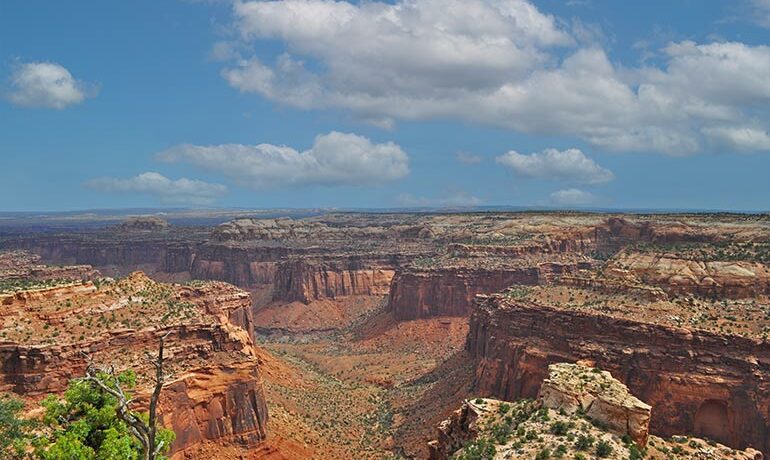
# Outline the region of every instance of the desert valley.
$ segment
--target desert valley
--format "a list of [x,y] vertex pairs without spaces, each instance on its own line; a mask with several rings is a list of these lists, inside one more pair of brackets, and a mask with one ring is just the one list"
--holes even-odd
[[136,410],[146,409],[155,371],[144,357],[165,336],[168,374],[159,401],[159,421],[176,434],[170,458],[274,459],[519,458],[641,458],[761,458],[770,451],[770,223],[766,215],[716,214],[615,215],[571,212],[480,212],[476,213],[320,213],[312,217],[239,218],[217,225],[171,224],[158,216],[132,217],[118,224],[29,229],[16,226],[3,228],[0,245],[0,389],[25,401],[25,416],[34,417],[44,396],[63,393],[70,380],[83,376],[90,359],[137,372]]

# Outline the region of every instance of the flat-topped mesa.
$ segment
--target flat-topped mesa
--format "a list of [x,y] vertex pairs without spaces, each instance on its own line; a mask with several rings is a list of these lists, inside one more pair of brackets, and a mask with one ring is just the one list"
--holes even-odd
[[770,268],[765,264],[753,261],[727,260],[702,261],[664,253],[646,252],[624,252],[613,258],[603,272],[604,276],[611,279],[640,282],[657,286],[675,295],[695,295],[713,298],[748,298],[770,293]]
[[[442,231],[428,223],[421,223],[416,216],[400,216],[401,218],[390,218],[386,215],[359,215],[360,223],[353,219],[337,219],[332,215],[325,220],[281,218],[269,219],[238,219],[221,224],[212,232],[212,240],[219,241],[305,241],[316,244],[320,241],[368,240],[429,239],[437,237]],[[416,220],[415,224],[407,222]]]
[[138,231],[145,232],[160,232],[168,230],[170,228],[170,224],[165,220],[156,216],[136,216],[132,217],[129,217],[120,224],[115,227],[117,231],[130,232]]
[[499,460],[511,459],[580,458],[647,458],[653,460],[671,459],[673,454],[679,459],[721,459],[762,460],[763,454],[753,449],[738,451],[710,440],[679,436],[664,439],[648,433],[650,414],[656,410],[633,396],[625,385],[612,377],[608,372],[580,364],[559,363],[550,365],[536,400],[505,401],[483,398],[465,400],[460,408],[439,424],[436,439],[428,443],[431,460],[445,460],[451,458],[480,458],[475,455],[481,451],[484,458]]
[[212,233],[212,239],[219,241],[240,241],[265,240],[309,239],[313,236],[320,236],[332,230],[323,223],[299,221],[286,217],[287,218],[263,219],[238,219],[218,225]]
[[0,306],[0,325],[3,332],[0,344],[0,392],[13,391],[31,400],[63,391],[70,379],[83,375],[87,363],[84,352],[98,362],[112,364],[118,369],[130,368],[138,373],[137,404],[145,404],[154,371],[143,356],[156,350],[159,338],[166,335],[166,371],[170,376],[161,396],[160,414],[163,424],[178,433],[171,450],[175,458],[182,458],[185,452],[203,442],[211,441],[252,447],[266,438],[267,409],[259,371],[264,355],[253,343],[253,324],[249,294],[231,285],[220,282],[196,282],[189,285],[169,285],[155,282],[138,272],[119,280],[47,288],[56,295],[24,295]]
[[[707,437],[736,448],[754,447],[765,452],[770,452],[770,384],[765,377],[770,371],[770,344],[761,339],[673,326],[663,323],[668,315],[656,314],[661,323],[644,322],[628,317],[615,316],[615,310],[553,304],[546,306],[522,296],[503,293],[481,298],[471,318],[466,348],[477,361],[476,386],[479,393],[506,399],[533,398],[537,396],[542,380],[548,376],[548,364],[586,360],[609,371],[641,399],[652,405],[651,432],[662,435],[684,434]],[[647,308],[643,302],[637,308]],[[549,298],[542,294],[537,299]]]
[[508,262],[498,266],[439,266],[432,268],[411,267],[396,273],[391,286],[388,308],[397,320],[405,320],[441,316],[466,316],[471,313],[475,297],[480,294],[496,293],[513,285],[536,285],[549,283],[566,274],[573,274],[591,266],[591,261],[580,259],[575,260],[546,262],[538,261],[515,264]]
[[40,263],[40,256],[24,251],[17,250],[0,252],[0,282],[5,281],[9,284],[14,280],[23,281],[28,283],[36,281],[81,280],[91,280],[99,277],[100,273],[89,265],[79,265],[51,266]]
[[692,222],[684,222],[686,216],[676,216],[674,221],[671,217],[662,216],[653,220],[632,220],[626,217],[610,217],[604,222],[594,228],[593,238],[600,246],[615,245],[624,245],[630,243],[651,243],[668,245],[677,244],[700,243],[720,244],[730,241],[752,242],[767,241],[769,235],[767,229],[761,225],[748,225],[738,222],[726,220],[722,223],[719,218],[712,221],[690,219]]
[[386,255],[352,256],[341,256],[312,259],[293,258],[278,264],[273,293],[274,300],[309,302],[321,299],[335,299],[341,297],[355,295],[387,295],[396,269],[401,263],[402,256],[395,254],[390,257]]

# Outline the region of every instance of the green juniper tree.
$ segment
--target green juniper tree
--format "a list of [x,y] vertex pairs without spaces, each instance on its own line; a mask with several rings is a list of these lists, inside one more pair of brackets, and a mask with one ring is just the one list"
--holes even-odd
[[172,431],[157,427],[157,404],[165,378],[163,368],[164,336],[160,340],[158,356],[151,359],[156,371],[155,387],[150,398],[149,414],[140,414],[130,409],[133,400],[130,391],[135,387],[136,379],[133,371],[116,373],[114,367],[98,367],[89,359],[85,377],[72,380],[62,399],[51,395],[41,403],[45,409],[43,420],[45,435],[36,442],[35,454],[44,460],[70,459],[75,460],[162,460],[175,436]]
[[7,460],[23,458],[26,447],[29,441],[30,431],[33,425],[31,421],[23,419],[20,415],[23,410],[24,406],[22,401],[10,395],[0,395],[0,460]]

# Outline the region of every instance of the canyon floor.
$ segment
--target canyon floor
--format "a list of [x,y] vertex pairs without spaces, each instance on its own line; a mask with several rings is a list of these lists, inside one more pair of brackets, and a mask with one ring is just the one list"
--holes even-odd
[[[259,345],[274,356],[283,370],[265,373],[265,392],[271,403],[271,434],[304,447],[307,457],[340,459],[359,458],[426,458],[428,442],[435,434],[435,425],[449,414],[471,391],[472,363],[464,349],[468,326],[467,318],[441,317],[399,322],[386,309],[386,298],[379,296],[344,299],[345,322],[335,318],[335,329],[318,333],[316,322],[302,328],[306,318],[291,314],[297,305],[270,306],[270,315],[255,314],[257,329],[268,332],[269,328],[258,322],[263,316],[275,330],[259,339]],[[286,324],[275,324],[275,315],[288,320]],[[322,300],[321,311],[331,302]]]

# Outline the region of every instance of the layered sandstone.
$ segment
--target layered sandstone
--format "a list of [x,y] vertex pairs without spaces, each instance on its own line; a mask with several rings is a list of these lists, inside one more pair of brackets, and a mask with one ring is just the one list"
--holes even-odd
[[160,337],[166,336],[168,380],[161,397],[161,415],[163,423],[178,434],[171,451],[177,456],[205,441],[223,442],[232,445],[255,446],[266,437],[267,411],[260,375],[261,352],[254,346],[251,302],[249,294],[229,284],[217,282],[199,282],[184,286],[156,283],[139,272],[118,281],[103,279],[98,283],[84,282],[14,293],[0,304],[0,320],[3,332],[0,344],[0,392],[12,391],[32,400],[64,391],[70,379],[83,375],[89,356],[96,361],[113,364],[119,369],[132,368],[138,375],[137,403],[145,404],[153,370],[143,356],[154,351]]
[[770,449],[767,439],[770,432],[770,386],[764,377],[770,370],[770,346],[762,340],[698,330],[693,330],[614,317],[596,312],[547,306],[498,294],[483,298],[472,316],[466,349],[477,358],[477,387],[480,393],[507,399],[536,398],[550,363],[586,360],[609,371],[629,387],[633,393],[654,407],[650,427],[653,433],[667,435],[681,433],[707,437],[737,448],[754,447],[766,452]]
[[322,260],[290,259],[278,265],[274,288],[274,298],[286,301],[298,301],[307,303],[313,300],[328,299],[354,295],[386,295],[389,291],[398,258],[389,259],[375,257],[374,260],[362,260],[359,256],[349,258],[337,258]]
[[471,313],[476,295],[494,293],[515,285],[536,285],[550,283],[563,275],[573,273],[590,266],[588,261],[563,262],[538,262],[488,267],[468,266],[442,267],[423,269],[413,267],[399,272],[395,276],[392,283],[388,307],[397,319],[405,320],[438,316],[465,316]]

